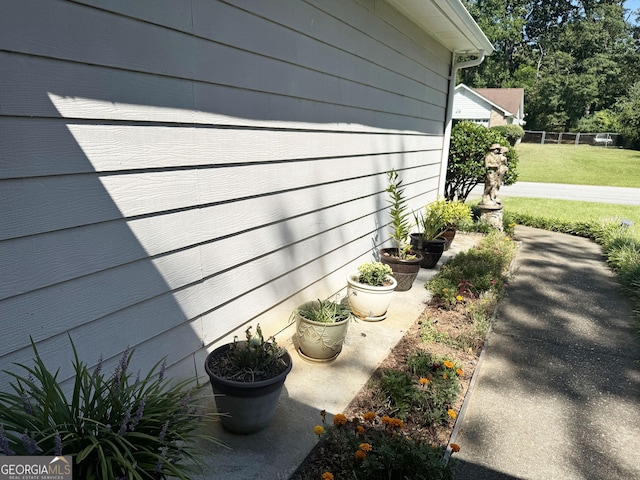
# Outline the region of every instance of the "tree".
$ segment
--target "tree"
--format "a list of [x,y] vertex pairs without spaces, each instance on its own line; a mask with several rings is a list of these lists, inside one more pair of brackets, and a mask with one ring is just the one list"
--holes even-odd
[[504,175],[504,185],[512,185],[517,179],[517,168],[518,156],[514,149],[510,147],[509,141],[497,131],[493,130],[472,122],[463,121],[456,124],[452,129],[451,142],[449,154],[445,187],[445,197],[450,200],[459,200],[464,202],[473,188],[484,180],[486,170],[484,158],[492,144],[496,143],[509,148],[507,158],[509,171]]
[[640,149],[640,81],[636,81],[629,89],[627,94],[619,99],[614,108],[617,115],[617,120],[620,125],[620,133],[623,135],[625,147]]

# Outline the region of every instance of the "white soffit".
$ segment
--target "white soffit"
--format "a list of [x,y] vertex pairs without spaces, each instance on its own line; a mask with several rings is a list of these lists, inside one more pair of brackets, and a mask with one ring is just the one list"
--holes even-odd
[[438,42],[451,51],[474,53],[484,49],[486,54],[491,54],[494,50],[490,42],[472,17],[459,0],[387,0]]

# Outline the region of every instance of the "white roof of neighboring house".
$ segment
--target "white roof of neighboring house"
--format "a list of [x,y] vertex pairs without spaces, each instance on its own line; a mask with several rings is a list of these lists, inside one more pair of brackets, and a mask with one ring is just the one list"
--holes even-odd
[[465,8],[460,0],[387,0],[437,41],[451,51],[473,53],[483,51],[488,55],[494,51],[491,43]]

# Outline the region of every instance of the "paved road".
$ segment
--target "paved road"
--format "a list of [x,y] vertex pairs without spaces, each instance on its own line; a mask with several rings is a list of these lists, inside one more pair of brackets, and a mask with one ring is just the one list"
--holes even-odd
[[[546,198],[566,200],[588,201],[593,202],[640,206],[640,188],[609,187],[599,186],[541,183],[525,182],[519,182],[510,186],[501,186],[499,193],[501,197],[517,197]],[[482,183],[472,190],[469,199],[481,198],[484,187]]]

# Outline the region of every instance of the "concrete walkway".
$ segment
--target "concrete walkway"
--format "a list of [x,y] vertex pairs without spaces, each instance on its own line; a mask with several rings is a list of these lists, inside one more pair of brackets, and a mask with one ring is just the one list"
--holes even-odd
[[516,234],[522,245],[516,259],[517,270],[507,298],[502,302],[478,372],[477,382],[471,393],[460,432],[455,440],[462,448],[456,456],[460,461],[455,480],[509,479],[562,480],[585,479],[640,479],[640,342],[630,304],[622,297],[614,276],[606,265],[600,247],[586,239],[524,227],[517,227]]

